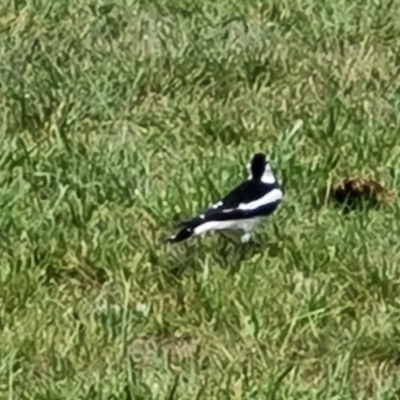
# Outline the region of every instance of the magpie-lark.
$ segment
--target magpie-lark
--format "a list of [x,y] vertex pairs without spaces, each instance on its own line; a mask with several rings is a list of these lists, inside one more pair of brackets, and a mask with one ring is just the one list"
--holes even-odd
[[180,223],[178,232],[167,239],[167,243],[176,243],[188,239],[189,237],[203,234],[207,232],[220,231],[235,231],[241,233],[241,243],[247,242],[251,239],[252,233],[260,218],[268,216],[274,212],[282,200],[283,196],[282,190],[271,168],[271,166],[265,154],[261,153],[255,153],[247,166],[249,174],[248,179],[235,188],[223,198],[201,214],[189,220]]

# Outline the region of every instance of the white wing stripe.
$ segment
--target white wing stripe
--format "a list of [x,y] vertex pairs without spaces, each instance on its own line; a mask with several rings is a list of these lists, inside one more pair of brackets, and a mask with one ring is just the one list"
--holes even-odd
[[267,194],[260,198],[256,200],[249,203],[243,203],[239,204],[238,209],[243,210],[254,210],[258,208],[275,202],[282,199],[283,195],[283,194],[281,190],[276,188],[269,192]]

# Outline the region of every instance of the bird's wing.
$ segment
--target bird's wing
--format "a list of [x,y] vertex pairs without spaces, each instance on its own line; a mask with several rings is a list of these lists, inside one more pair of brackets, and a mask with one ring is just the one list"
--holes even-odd
[[179,227],[190,226],[197,226],[208,221],[223,221],[235,219],[241,219],[250,218],[257,215],[269,215],[276,209],[282,197],[282,191],[275,185],[262,184],[252,181],[245,181],[230,192],[220,200],[212,205],[207,209],[195,217],[179,224]]
[[276,184],[267,184],[251,181],[246,181],[226,195],[223,199],[216,203],[202,214],[208,220],[223,220],[249,218],[259,215],[270,215],[277,207],[281,201],[283,196],[281,188]]
[[234,189],[219,201],[215,203],[200,215],[204,221],[215,220],[221,221],[225,220],[249,218],[260,212],[264,215],[268,215],[274,211],[282,196],[281,190],[275,185],[262,184],[252,181],[246,181]]
[[249,181],[245,181],[232,190],[221,199],[213,204],[211,206],[195,217],[179,223],[178,227],[181,228],[187,226],[195,226],[207,221],[214,220],[221,220],[219,221],[228,220],[234,218],[232,213],[236,210],[239,211],[234,215],[239,218],[243,218],[245,213],[236,209],[249,191],[249,189],[253,183]]
[[246,203],[262,195],[264,190],[261,186],[252,181],[245,181],[232,190],[227,194],[219,201],[213,204],[206,212],[213,210],[224,210],[237,208],[241,203]]

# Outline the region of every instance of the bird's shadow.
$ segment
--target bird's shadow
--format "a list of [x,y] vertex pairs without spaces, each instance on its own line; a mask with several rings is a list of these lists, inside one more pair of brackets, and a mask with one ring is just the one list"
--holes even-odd
[[201,270],[202,260],[205,253],[213,253],[217,265],[221,268],[228,271],[233,275],[239,272],[243,264],[250,259],[265,254],[272,258],[278,257],[281,252],[281,246],[279,240],[273,242],[267,241],[260,236],[256,239],[252,238],[249,242],[241,243],[239,239],[223,233],[219,231],[213,238],[207,237],[201,238],[200,242],[184,242],[179,248],[177,253],[175,252],[167,254],[163,264],[172,265],[172,268],[168,268],[164,271],[166,275],[173,279],[179,279],[186,271],[192,271]]
[[252,239],[246,243],[238,243],[232,240],[227,240],[221,237],[217,242],[217,246],[215,246],[216,253],[216,257],[219,262],[220,267],[226,270],[228,270],[231,275],[234,275],[240,271],[244,263],[258,256],[265,254],[272,258],[276,257],[280,252],[280,247],[278,242],[266,242],[261,239],[256,240]]

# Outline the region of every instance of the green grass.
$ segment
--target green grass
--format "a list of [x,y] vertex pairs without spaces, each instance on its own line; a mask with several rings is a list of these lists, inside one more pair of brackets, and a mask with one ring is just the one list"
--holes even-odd
[[[93,2],[82,0],[13,0],[0,4],[0,399],[341,399],[396,399],[400,394],[400,210],[398,204],[379,210],[360,210],[343,217],[341,211],[324,203],[314,205],[319,189],[350,174],[375,178],[396,192],[400,189],[400,5],[399,1],[337,0],[209,1],[180,0]],[[246,177],[244,167],[254,151],[267,151],[287,194],[280,208],[257,232],[255,246],[245,250],[218,236],[204,236],[173,247],[161,243],[173,230],[175,222],[199,211]],[[298,118],[305,124],[293,137],[288,134]]]

